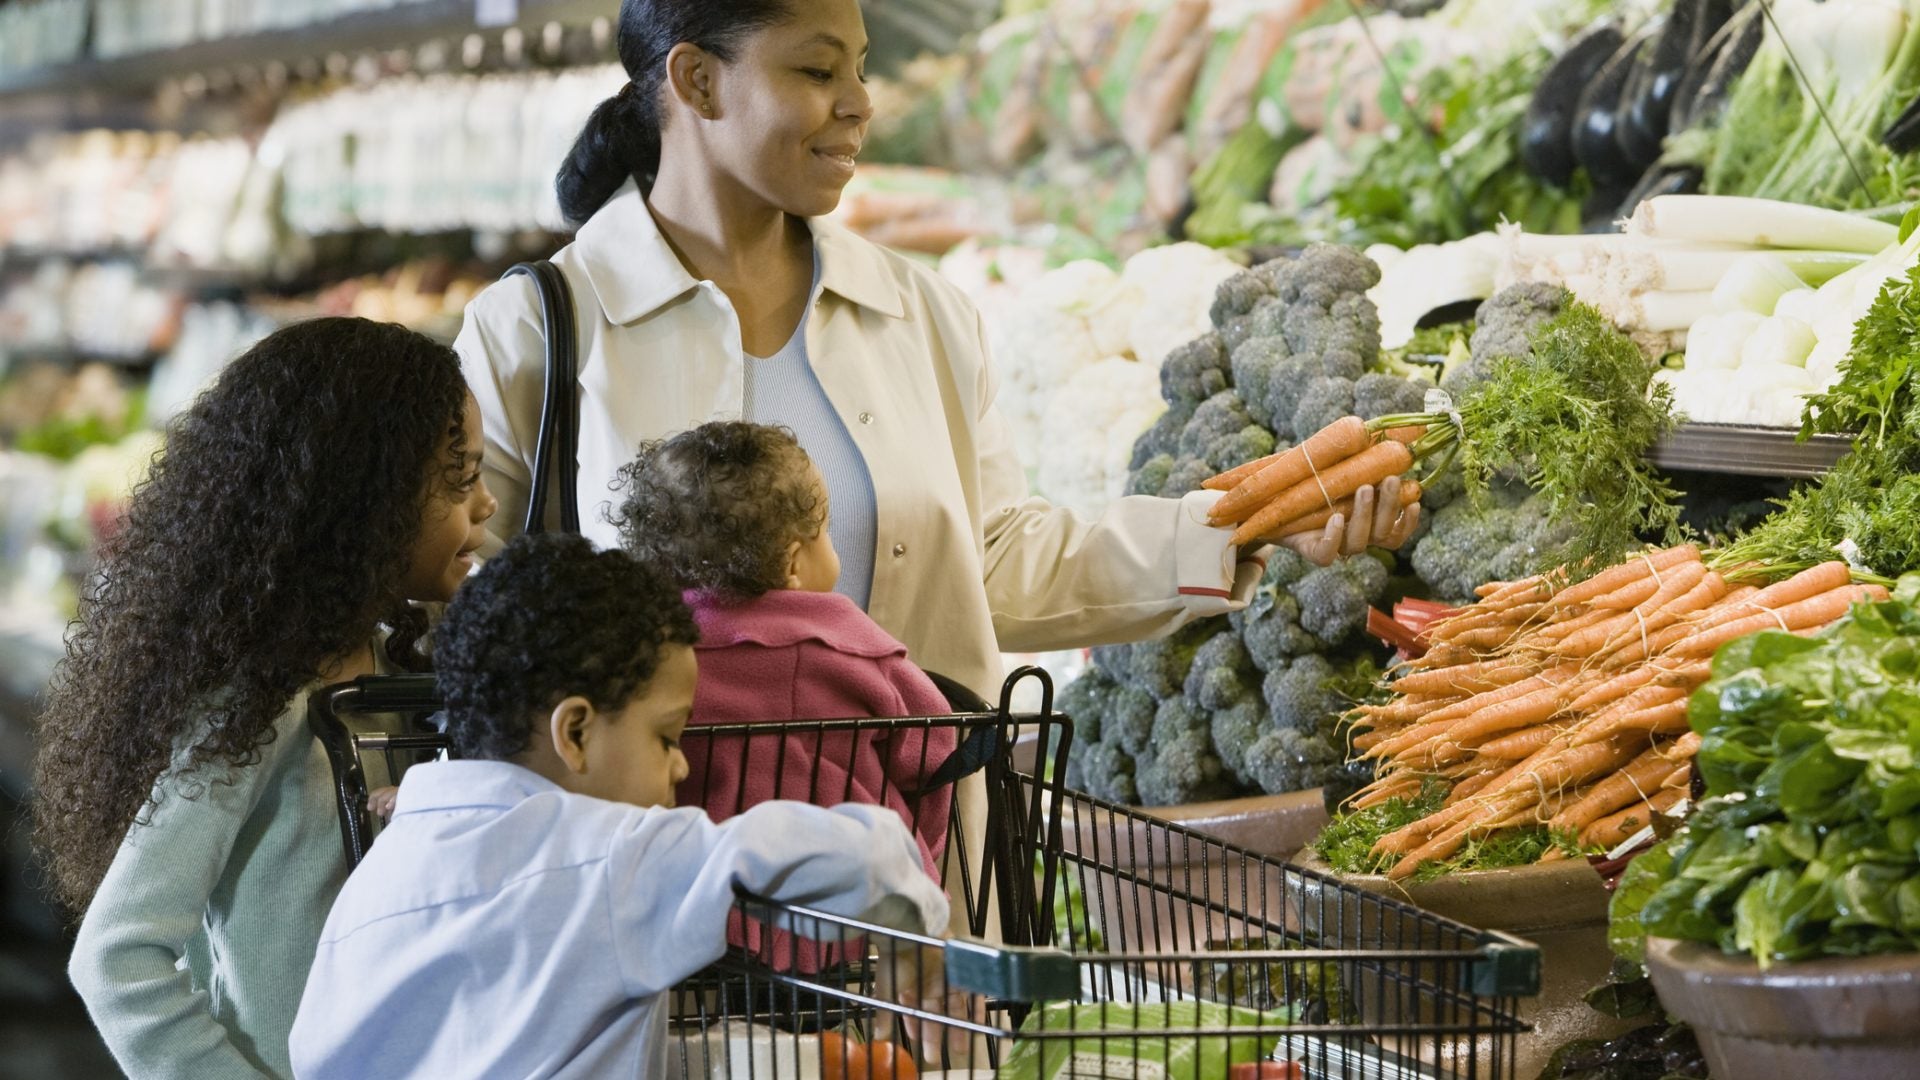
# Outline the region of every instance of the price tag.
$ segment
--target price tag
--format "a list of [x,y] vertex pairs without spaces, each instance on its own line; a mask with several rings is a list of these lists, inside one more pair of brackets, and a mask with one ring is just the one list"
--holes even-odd
[[514,25],[519,19],[519,0],[475,0],[475,22],[479,28],[489,28]]

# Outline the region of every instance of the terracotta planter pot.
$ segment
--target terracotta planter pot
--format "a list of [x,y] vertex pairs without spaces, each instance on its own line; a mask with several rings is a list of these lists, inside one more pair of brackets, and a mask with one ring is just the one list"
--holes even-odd
[[[1519,1001],[1519,1017],[1534,1028],[1517,1039],[1514,1076],[1527,1080],[1539,1073],[1558,1046],[1577,1038],[1608,1038],[1636,1027],[1643,1021],[1619,1021],[1598,1013],[1583,1001],[1585,993],[1606,980],[1613,960],[1606,940],[1608,894],[1598,874],[1585,861],[1566,861],[1506,869],[1453,874],[1424,883],[1401,885],[1381,875],[1340,875],[1310,852],[1301,857],[1300,864],[1375,894],[1395,897],[1439,916],[1482,929],[1503,931],[1529,940],[1541,949],[1541,994]],[[1363,1019],[1389,1023],[1405,1014],[1377,1003],[1370,1011],[1363,1002]],[[1390,936],[1400,931],[1393,925],[1359,927],[1349,924],[1342,935],[1349,938],[1360,932]],[[1315,912],[1339,910],[1335,905],[1309,904],[1305,910],[1311,922]],[[1493,1041],[1484,1039],[1477,1052],[1485,1060]],[[1308,926],[1315,930],[1336,931],[1336,926]],[[1449,1049],[1457,1056],[1467,1048],[1456,1045]]]
[[1779,964],[1763,973],[1753,961],[1695,943],[1656,938],[1648,940],[1647,965],[1663,1006],[1692,1025],[1714,1077],[1791,1077],[1795,1080],[1873,1080],[1920,1076],[1920,955],[1910,954]]

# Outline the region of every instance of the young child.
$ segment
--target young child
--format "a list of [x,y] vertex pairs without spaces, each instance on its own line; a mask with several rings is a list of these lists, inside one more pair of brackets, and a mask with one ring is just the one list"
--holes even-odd
[[768,897],[919,931],[943,929],[949,912],[940,888],[923,873],[918,848],[893,811],[769,802],[718,826],[697,808],[670,809],[688,764],[677,746],[696,694],[695,625],[673,586],[623,551],[598,552],[578,536],[535,534],[515,539],[460,592],[437,631],[435,654],[455,760],[418,764],[404,775],[393,820],[347,884],[327,921],[291,1038],[296,1074],[301,1077],[666,1076],[665,991],[721,957],[736,885]]
[[[818,470],[787,429],[740,422],[713,422],[644,447],[620,478],[625,498],[618,514],[626,549],[670,574],[682,587],[701,631],[697,650],[703,675],[690,719],[694,725],[778,721],[935,716],[951,712],[946,699],[900,644],[835,587],[841,565],[829,534],[830,501]],[[956,746],[955,730],[951,728],[899,732],[789,736],[783,740],[730,738],[689,743],[690,778],[679,787],[682,801],[701,804],[718,821],[773,797],[827,804],[855,801],[893,807],[915,829],[930,873],[937,877],[948,825],[951,790],[920,794],[922,783]]]
[[35,816],[58,893],[83,918],[69,971],[105,1041],[128,1076],[184,1079],[291,1076],[287,1037],[327,907],[348,875],[328,762],[305,717],[309,691],[409,661],[415,627],[406,601],[446,602],[468,573],[495,503],[479,477],[481,418],[452,351],[404,328],[350,319],[320,319],[283,329],[238,358],[170,431],[165,450],[104,553],[39,723]]

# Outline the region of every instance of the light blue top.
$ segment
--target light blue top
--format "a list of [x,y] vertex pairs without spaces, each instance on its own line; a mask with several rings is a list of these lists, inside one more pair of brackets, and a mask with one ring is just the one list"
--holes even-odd
[[[829,533],[842,564],[836,591],[852,599],[864,612],[869,605],[877,540],[877,502],[870,472],[844,421],[827,396],[808,355],[805,318],[785,346],[771,358],[746,357],[744,418],[753,422],[790,428],[823,476],[831,505]],[[816,252],[813,284],[806,309],[810,314],[820,292],[820,263]]]
[[667,990],[723,956],[736,885],[764,896],[915,931],[946,926],[945,893],[925,874],[915,842],[894,810],[853,804],[829,810],[790,802],[767,802],[716,826],[701,808],[644,808],[571,794],[529,770],[501,761],[442,761],[414,766],[401,782],[394,818],[341,892],[325,927],[291,1036],[298,1078],[635,1078],[668,1076]]
[[[256,765],[187,767],[184,751],[156,784],[157,802],[130,828],[85,914],[69,964],[70,977],[122,1071],[132,1077],[202,1080],[292,1076],[286,1040],[326,911],[348,875],[331,774],[323,749],[306,724],[308,687],[297,694],[277,721]],[[376,650],[379,671],[387,672],[383,650]]]

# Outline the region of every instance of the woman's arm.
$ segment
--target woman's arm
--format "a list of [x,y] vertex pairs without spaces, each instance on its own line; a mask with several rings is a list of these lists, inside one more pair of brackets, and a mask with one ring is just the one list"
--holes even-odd
[[[221,775],[219,768],[163,777],[158,786],[159,804],[129,830],[85,915],[69,964],[70,976],[118,1064],[131,1076],[188,1080],[266,1077],[271,1072],[230,1040],[227,1030],[213,1016],[211,999],[181,964],[190,940],[203,930],[209,901],[224,874],[237,834],[253,811],[272,772],[274,744],[269,744],[262,762]],[[291,897],[293,903],[320,902],[314,897]]]

